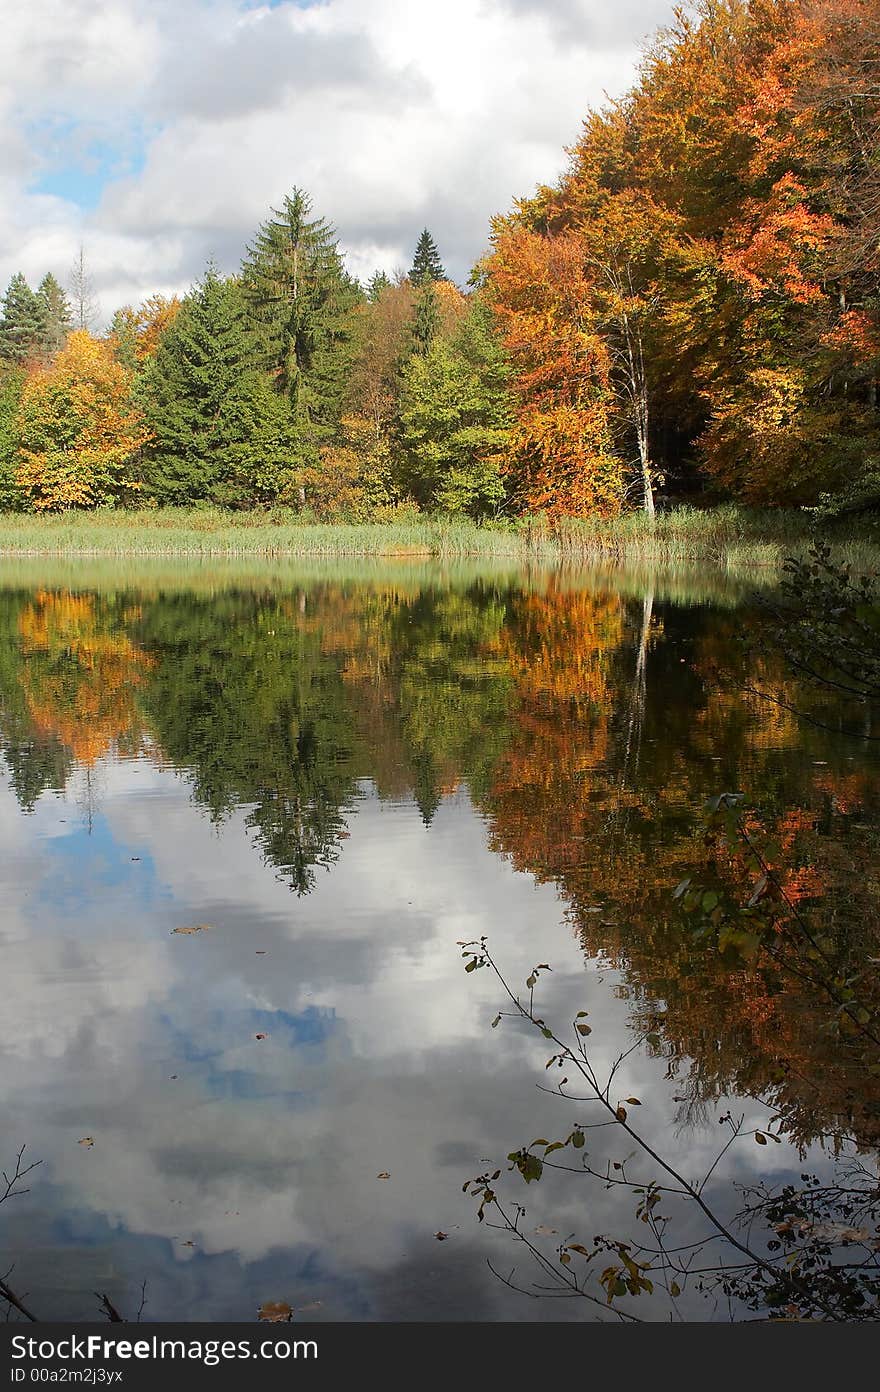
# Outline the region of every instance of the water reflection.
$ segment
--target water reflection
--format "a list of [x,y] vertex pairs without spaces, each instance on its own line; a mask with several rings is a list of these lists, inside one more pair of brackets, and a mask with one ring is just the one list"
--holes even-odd
[[[152,1318],[248,1317],[263,1299],[285,1299],[319,1318],[558,1318],[581,1313],[523,1302],[488,1275],[482,1259],[497,1238],[476,1230],[459,1186],[483,1161],[560,1122],[554,1103],[529,1087],[543,1059],[527,1036],[488,1030],[496,1002],[490,981],[464,984],[455,941],[487,933],[513,976],[549,959],[563,1006],[582,1004],[587,962],[596,1038],[610,1059],[645,1017],[665,1009],[662,1045],[632,1058],[630,1087],[646,1099],[646,1121],[664,1127],[670,1091],[683,1097],[678,1148],[693,1166],[712,1153],[711,1106],[726,1095],[774,1094],[797,1143],[839,1128],[876,1141],[879,1086],[857,1046],[828,1033],[816,997],[693,941],[670,902],[670,887],[711,855],[700,808],[713,791],[744,788],[775,838],[790,893],[828,908],[826,930],[862,950],[877,934],[875,902],[850,870],[873,853],[878,780],[866,753],[745,692],[758,676],[798,695],[771,656],[748,657],[734,641],[748,619],[725,582],[702,579],[688,604],[686,577],[620,578],[380,566],[281,574],[99,568],[79,581],[42,563],[42,582],[7,572],[0,593],[0,709],[8,785],[0,803],[4,875],[3,947],[9,982],[1,1032],[5,1134],[46,1159],[37,1199],[3,1212],[3,1242],[37,1303],[53,1317],[80,1317],[99,1278],[129,1306],[147,1276]],[[578,1198],[552,1186],[529,1198],[535,1215],[569,1216]],[[784,1172],[798,1157],[784,1146],[738,1165]],[[618,1200],[609,1194],[602,1227],[612,1227]]]

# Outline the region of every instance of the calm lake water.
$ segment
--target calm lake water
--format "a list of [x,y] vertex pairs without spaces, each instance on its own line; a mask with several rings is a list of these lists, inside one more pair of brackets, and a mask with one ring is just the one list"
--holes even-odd
[[[801,885],[844,846],[851,858],[876,806],[877,769],[865,749],[750,693],[756,682],[793,694],[772,653],[749,656],[737,642],[754,622],[746,588],[720,577],[523,573],[401,563],[253,566],[46,560],[0,564],[0,681],[3,1006],[0,1027],[3,1167],[23,1141],[38,1167],[29,1193],[0,1208],[0,1268],[44,1319],[92,1318],[98,1289],[131,1315],[146,1285],[145,1319],[253,1319],[263,1301],[287,1301],[309,1320],[592,1318],[582,1303],[532,1300],[505,1287],[486,1263],[534,1280],[526,1254],[478,1221],[462,1183],[531,1138],[565,1135],[578,1114],[539,1089],[549,1046],[506,1021],[491,1029],[501,993],[487,971],[465,975],[458,942],[487,934],[500,966],[518,983],[538,961],[552,964],[546,1012],[563,1021],[589,1008],[596,1058],[609,1064],[652,1022],[658,1036],[626,1058],[619,1089],[641,1098],[640,1127],[693,1177],[708,1168],[719,1147],[718,1114],[733,1105],[756,1125],[768,1117],[756,1096],[772,1090],[800,1147],[840,1125],[877,1139],[877,1101],[858,1089],[802,997],[793,1001],[692,943],[670,894],[704,854],[704,801],[718,791],[741,790],[777,830]],[[633,1201],[565,1174],[509,1191],[528,1205],[527,1227],[591,1235],[627,1226]],[[763,1147],[736,1146],[712,1178],[720,1203],[729,1181],[801,1172],[794,1143]],[[728,1318],[696,1293],[687,1309],[697,1318]],[[595,1151],[620,1160],[621,1141],[603,1131]]]

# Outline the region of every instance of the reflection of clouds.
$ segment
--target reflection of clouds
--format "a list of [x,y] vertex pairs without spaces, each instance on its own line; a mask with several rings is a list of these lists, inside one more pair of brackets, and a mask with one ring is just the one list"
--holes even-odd
[[[166,1242],[162,1263],[176,1267],[232,1254],[244,1262],[284,1261],[283,1253],[311,1251],[372,1293],[387,1318],[395,1313],[394,1279],[434,1290],[432,1232],[451,1230],[479,1264],[489,1238],[474,1229],[474,1204],[460,1194],[464,1179],[536,1135],[563,1135],[589,1112],[534,1090],[550,1048],[509,1021],[489,1029],[502,993],[488,971],[465,976],[457,940],[487,933],[505,974],[519,983],[538,960],[553,964],[547,998],[559,1020],[590,1009],[596,1065],[607,1068],[629,1040],[626,1005],[587,971],[553,888],[535,884],[486,850],[484,826],[463,796],[443,805],[427,830],[414,807],[364,797],[350,819],[351,835],[332,874],[319,874],[314,892],[300,900],[265,867],[239,812],[217,829],[192,802],[185,778],[138,761],[102,765],[100,803],[91,837],[63,799],[44,795],[27,825],[6,795],[0,803],[3,863],[23,870],[6,876],[4,926],[10,987],[0,1030],[4,1103],[17,1131],[46,1162],[44,1193],[60,1190],[59,1215],[75,1211],[82,1236],[108,1223],[123,1244],[137,1234]],[[563,1232],[583,1230],[586,1193],[602,1215],[588,1214],[589,1235],[626,1224],[632,1205],[622,1197],[550,1175],[539,1192],[511,1190],[528,1203],[530,1223],[548,1219]],[[662,1062],[634,1054],[620,1075],[620,1094],[641,1096],[640,1123],[654,1131],[666,1125],[670,1090]],[[712,1128],[666,1141],[689,1175],[708,1169],[719,1135]],[[594,1155],[623,1159],[615,1132],[595,1132]],[[765,1157],[745,1150],[741,1166],[792,1163],[781,1146]],[[197,921],[214,925],[195,937],[171,936],[172,927]],[[217,1308],[203,1289],[181,1316]],[[76,1144],[85,1133],[96,1137],[91,1150]],[[48,1278],[38,1265],[31,1287]]]

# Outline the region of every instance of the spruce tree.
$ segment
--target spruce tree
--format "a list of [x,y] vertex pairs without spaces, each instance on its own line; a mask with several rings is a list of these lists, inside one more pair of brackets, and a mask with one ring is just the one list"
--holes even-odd
[[423,356],[428,353],[437,335],[440,325],[440,312],[432,281],[428,281],[420,292],[416,305],[411,327],[412,341],[412,353]]
[[419,287],[431,282],[444,280],[448,278],[439,256],[439,251],[429,230],[425,228],[419,237],[409,277],[412,284]]
[[162,338],[154,358],[146,365],[138,390],[138,398],[152,437],[143,453],[143,481],[151,495],[169,504],[205,500],[232,506],[245,506],[273,500],[285,486],[296,458],[293,425],[287,399],[273,390],[270,380],[256,365],[257,345],[247,317],[239,280],[222,278],[210,267],[204,278],[184,300],[181,310]]
[[67,295],[58,281],[51,272],[45,275],[38,288],[37,294],[46,305],[46,332],[45,345],[48,352],[53,353],[62,347],[72,327],[72,311]]
[[45,349],[48,332],[48,307],[45,300],[32,290],[23,274],[17,273],[12,277],[2,302],[2,316],[0,320],[0,357],[11,363],[22,363],[39,356]]
[[339,419],[350,366],[354,306],[362,299],[362,292],[345,271],[333,228],[323,219],[311,217],[311,200],[302,190],[295,189],[261,226],[243,264],[242,277],[245,298],[261,334],[264,364],[288,398],[304,446],[313,445],[332,432]]
[[366,290],[367,298],[370,303],[376,303],[385,289],[390,288],[392,282],[386,273],[382,270],[374,272],[367,284]]

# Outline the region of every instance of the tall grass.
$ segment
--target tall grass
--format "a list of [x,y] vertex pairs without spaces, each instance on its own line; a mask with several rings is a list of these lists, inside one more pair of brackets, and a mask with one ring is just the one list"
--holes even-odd
[[[751,511],[725,505],[709,510],[684,507],[661,514],[652,522],[638,513],[616,519],[567,519],[555,525],[540,519],[482,525],[466,520],[419,517],[380,523],[304,522],[294,512],[232,513],[218,509],[168,509],[61,514],[41,517],[22,514],[0,514],[0,556],[72,555],[97,556],[287,557],[436,557],[446,559],[476,557],[547,563],[625,564],[662,567],[708,564],[744,577],[756,570],[777,571],[788,554],[803,554],[809,547],[814,527],[808,514],[800,511]],[[880,541],[868,525],[858,534],[832,536],[836,555],[863,570],[880,564]]]

